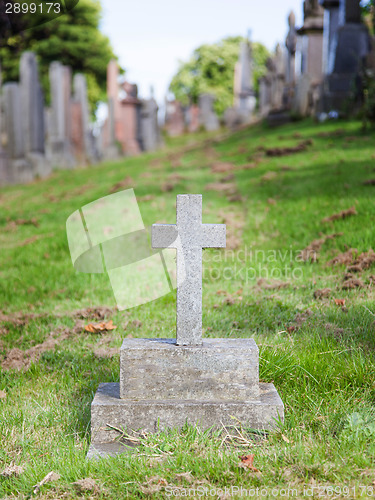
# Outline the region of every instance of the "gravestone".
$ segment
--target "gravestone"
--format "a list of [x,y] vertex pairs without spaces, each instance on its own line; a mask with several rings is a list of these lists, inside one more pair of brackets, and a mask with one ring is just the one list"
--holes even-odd
[[263,118],[267,116],[270,111],[271,107],[271,88],[269,76],[265,75],[259,79],[259,83],[258,106],[258,112],[260,117]]
[[[320,89],[323,79],[323,23],[324,11],[318,0],[304,0],[304,23],[302,27],[297,30],[299,37],[299,41],[301,57],[301,75],[298,81],[293,106],[295,112],[300,114],[299,110],[306,109],[301,103],[309,103],[308,107],[302,116],[313,114],[317,111]],[[307,82],[310,82],[310,87],[307,86]]]
[[141,101],[138,97],[138,90],[137,85],[125,81],[121,87],[125,93],[126,97],[120,101],[120,107],[119,111],[120,115],[120,119],[116,133],[117,138],[121,145],[123,153],[130,156],[137,155],[141,152]]
[[219,129],[220,125],[219,120],[213,108],[214,103],[216,99],[213,95],[207,93],[199,95],[200,123],[206,131],[215,131]]
[[199,117],[199,113],[200,113],[198,105],[194,104],[191,104],[188,109],[187,112],[187,123],[188,131],[191,133],[197,132],[199,130],[200,126]]
[[332,66],[332,62],[330,63],[329,59],[331,53],[331,58],[333,53],[333,45],[335,38],[339,25],[339,14],[340,0],[321,0],[321,4],[324,9],[324,17],[323,40],[323,73],[326,75],[329,71],[329,67]]
[[295,72],[297,41],[297,33],[295,23],[296,22],[293,10],[288,17],[288,21],[289,29],[287,37],[285,43],[287,54],[286,64],[285,81],[284,93],[283,100],[287,109],[291,109],[295,88],[295,83],[296,77]]
[[143,151],[153,151],[157,150],[160,145],[160,136],[158,120],[158,106],[154,97],[146,100],[142,100],[141,103],[140,117],[141,123],[140,125],[141,129],[141,145]]
[[177,330],[176,339],[125,339],[120,350],[120,383],[106,383],[100,385],[91,407],[91,444],[88,457],[103,456],[124,451],[119,440],[121,433],[115,429],[140,430],[151,432],[171,428],[182,428],[186,423],[205,428],[237,425],[239,421],[245,426],[258,429],[269,429],[275,427],[277,419],[284,420],[283,404],[273,384],[259,383],[259,355],[257,345],[253,339],[228,339],[202,338],[202,252],[204,248],[226,247],[226,225],[202,223],[202,195],[185,195],[177,195],[177,224],[154,224],[152,228],[152,248],[174,248],[177,253]]
[[169,101],[166,98],[165,111],[165,129],[167,133],[170,137],[176,137],[182,135],[185,131],[185,122],[184,111],[181,103],[177,100]]
[[243,123],[249,123],[253,114],[256,102],[255,101],[252,78],[252,50],[250,40],[241,42],[240,47],[239,58],[235,66],[234,83],[234,108],[238,110],[239,117]]
[[340,0],[337,17],[338,15],[338,27],[334,30],[328,56],[328,61],[327,74],[324,82],[323,101],[323,110],[328,111],[333,110],[345,112],[349,112],[348,105],[348,99],[352,101],[351,108],[354,102],[359,102],[361,93],[360,84],[360,75],[366,63],[366,59],[371,49],[371,45],[369,33],[367,28],[361,21],[361,11],[360,0]]
[[117,159],[120,155],[120,149],[117,135],[120,119],[119,88],[118,77],[119,79],[119,70],[117,60],[112,60],[108,63],[107,70],[107,95],[108,113],[107,118],[102,128],[101,135],[102,141],[101,148],[104,158],[109,159]]
[[20,84],[11,82],[4,84],[2,91],[2,115],[3,147],[2,184],[8,184],[25,183],[30,182],[34,179],[34,175],[31,163],[26,159],[26,153],[24,131],[24,116],[22,106],[21,93]]
[[53,62],[50,66],[49,71],[51,99],[51,107],[49,112],[48,143],[48,155],[53,167],[62,168],[75,168],[76,162],[73,153],[73,148],[71,140],[71,69],[63,65],[59,62]]
[[90,114],[87,91],[87,84],[85,75],[78,73],[74,77],[73,82],[74,94],[73,103],[76,107],[77,121],[80,125],[80,129],[77,133],[76,137],[79,141],[75,141],[75,134],[73,133],[73,129],[75,121],[73,117],[72,121],[72,135],[73,143],[76,143],[79,150],[85,163],[94,163],[97,159],[96,149],[94,145],[94,139],[90,124]]
[[51,173],[51,167],[45,155],[45,134],[44,111],[44,99],[38,75],[38,67],[35,54],[32,52],[24,52],[21,57],[20,62],[20,86],[23,115],[23,135],[25,143],[25,153],[26,159],[30,162],[32,170],[34,176],[45,177]]

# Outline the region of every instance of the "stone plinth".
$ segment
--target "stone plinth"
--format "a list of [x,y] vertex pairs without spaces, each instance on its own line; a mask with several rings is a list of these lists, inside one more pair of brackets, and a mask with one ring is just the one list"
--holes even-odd
[[284,419],[284,406],[273,384],[259,384],[260,393],[258,398],[244,401],[232,400],[205,400],[147,400],[141,401],[120,399],[120,385],[116,383],[106,383],[100,385],[91,407],[91,447],[98,448],[102,444],[114,442],[120,438],[121,434],[112,427],[125,431],[140,430],[151,433],[172,428],[181,428],[187,423],[191,425],[198,425],[202,429],[224,426],[228,428],[237,426],[240,421],[244,427],[261,430],[268,430],[276,427],[278,421]]
[[120,438],[121,434],[115,430],[155,432],[172,428],[181,428],[187,423],[205,429],[212,427],[232,427],[240,421],[244,427],[262,430],[274,428],[279,420],[284,421],[284,406],[273,384],[259,383],[259,353],[254,339],[204,339],[202,346],[177,346],[175,339],[125,339],[120,352],[120,383],[108,383],[100,385],[91,407],[91,428],[92,444],[88,456],[107,455],[106,447]]
[[253,339],[204,339],[202,346],[176,346],[176,339],[125,339],[122,345],[120,353],[120,398],[130,400],[179,400],[183,399],[192,400],[246,400],[259,396],[259,360],[258,349]]

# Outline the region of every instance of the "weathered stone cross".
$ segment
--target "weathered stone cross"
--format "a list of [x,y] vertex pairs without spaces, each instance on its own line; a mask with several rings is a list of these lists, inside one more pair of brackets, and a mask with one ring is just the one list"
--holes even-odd
[[193,195],[185,194],[177,196],[177,211],[176,224],[153,224],[152,229],[152,248],[176,248],[177,254],[177,345],[202,345],[202,248],[226,247],[226,226],[222,224],[202,224],[202,195]]

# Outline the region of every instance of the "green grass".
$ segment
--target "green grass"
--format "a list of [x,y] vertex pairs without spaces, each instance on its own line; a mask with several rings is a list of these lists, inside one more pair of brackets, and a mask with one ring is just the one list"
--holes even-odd
[[[335,492],[336,498],[369,498],[375,495],[375,368],[374,267],[360,273],[365,287],[352,290],[342,290],[345,267],[328,265],[333,256],[354,247],[361,253],[374,247],[375,187],[362,182],[375,178],[374,132],[363,133],[358,122],[317,124],[305,121],[270,130],[260,125],[223,137],[201,134],[169,141],[166,151],[85,169],[55,172],[49,179],[27,185],[0,189],[0,309],[3,315],[0,325],[0,362],[14,347],[24,352],[43,343],[52,332],[57,346],[46,350],[23,370],[0,370],[0,389],[7,394],[0,401],[0,471],[13,464],[24,467],[20,476],[0,477],[0,498],[27,497],[46,474],[53,470],[60,478],[41,487],[38,498],[126,498],[167,498],[168,487],[222,489],[234,487],[280,489],[295,488],[302,499],[304,488],[321,487],[314,492],[328,498],[328,486],[351,488]],[[222,431],[204,432],[191,428],[142,437],[130,454],[92,463],[85,460],[90,438],[90,404],[99,383],[119,381],[119,357],[99,358],[93,354],[97,347],[120,347],[123,337],[174,337],[175,322],[175,293],[122,313],[115,311],[110,315],[118,329],[106,334],[73,333],[78,309],[101,306],[116,307],[107,275],[77,273],[72,266],[64,226],[69,215],[84,205],[109,194],[111,187],[130,175],[138,198],[152,194],[154,199],[139,203],[145,226],[160,221],[175,223],[175,200],[178,193],[203,193],[203,222],[226,222],[233,250],[205,250],[203,294],[205,336],[254,338],[260,348],[260,380],[275,384],[285,405],[285,424],[269,434],[260,436],[243,429],[243,441],[231,439]],[[204,188],[229,174],[212,174],[211,164],[220,161],[235,164],[236,201],[231,201],[222,193]],[[301,262],[298,253],[314,240],[335,233],[343,234],[323,243],[317,262]],[[280,157],[268,157],[262,148],[294,146],[306,138],[314,141],[305,151]],[[79,492],[72,482],[89,477],[96,480],[99,490]],[[254,464],[262,473],[256,473],[239,467],[239,455],[255,454]],[[356,207],[357,215],[327,223],[321,219],[352,207]],[[178,173],[181,177],[170,192],[161,191],[169,176]],[[330,287],[330,297],[315,300],[314,290]],[[36,218],[37,224],[13,225],[11,221]],[[345,299],[345,308],[338,306],[333,299]],[[273,288],[258,283],[263,277]],[[277,289],[275,281],[289,284]]]

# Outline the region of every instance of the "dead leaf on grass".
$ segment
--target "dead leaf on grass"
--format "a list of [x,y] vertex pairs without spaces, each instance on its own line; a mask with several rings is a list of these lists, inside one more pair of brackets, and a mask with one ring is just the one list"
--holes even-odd
[[247,469],[253,472],[260,472],[253,464],[255,455],[254,454],[251,454],[242,456],[239,457],[241,461],[239,465],[239,467]]
[[347,300],[343,299],[334,299],[335,304],[339,306],[345,306],[345,301]]
[[92,323],[89,324],[84,327],[85,331],[89,332],[90,333],[100,333],[105,331],[109,331],[113,330],[117,328],[118,327],[114,325],[112,320],[107,321],[109,322],[102,322],[94,324]]
[[7,397],[7,393],[5,391],[1,390],[0,391],[0,399],[5,399]]

